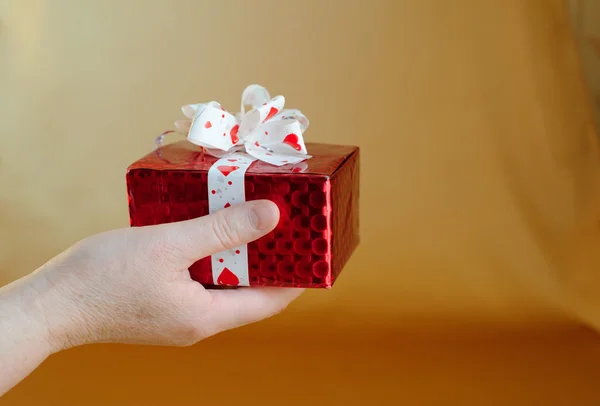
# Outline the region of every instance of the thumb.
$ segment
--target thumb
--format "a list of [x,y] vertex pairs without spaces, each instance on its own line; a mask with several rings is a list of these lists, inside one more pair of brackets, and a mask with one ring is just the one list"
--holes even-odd
[[222,251],[230,249],[255,240],[263,236],[273,230],[279,221],[279,210],[275,204],[266,200],[259,200],[244,203],[227,208],[210,215],[190,220],[160,225],[152,227],[153,238],[158,245],[165,249],[176,252],[181,258],[181,265],[186,267],[200,259]]

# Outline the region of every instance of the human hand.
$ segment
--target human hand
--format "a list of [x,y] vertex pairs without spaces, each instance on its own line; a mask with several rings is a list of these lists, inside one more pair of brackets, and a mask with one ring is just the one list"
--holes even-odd
[[86,238],[51,261],[31,276],[27,283],[43,301],[39,307],[42,311],[53,352],[65,348],[93,342],[110,342],[173,345],[189,345],[222,331],[264,319],[281,311],[301,293],[302,289],[268,288],[248,288],[217,290],[207,290],[189,277],[188,267],[199,259],[259,238],[272,230],[278,222],[279,214],[276,204],[266,201],[255,201],[234,206],[209,216],[182,222],[154,226],[116,230]]

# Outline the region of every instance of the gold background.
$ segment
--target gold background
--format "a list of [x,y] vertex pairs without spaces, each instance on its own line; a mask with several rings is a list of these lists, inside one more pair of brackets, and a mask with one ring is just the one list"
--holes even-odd
[[[392,0],[214,1],[184,0],[6,0],[0,6],[0,284],[26,274],[80,238],[110,228],[128,226],[124,168],[152,148],[154,137],[180,118],[180,105],[217,99],[234,111],[244,86],[256,82],[287,98],[288,106],[302,109],[312,121],[307,140],[361,146],[361,245],[332,291],[309,291],[284,314],[260,324],[225,333],[190,348],[179,349],[101,345],[75,349],[53,357],[2,400],[2,404],[163,405],[179,404],[260,405],[341,404],[504,404],[599,405],[600,343],[595,334],[578,327],[579,323],[600,327],[600,220],[600,160],[587,89],[595,90],[590,42],[581,37],[582,21],[590,27],[590,7],[583,21],[576,0],[569,9],[560,0]],[[578,39],[586,62],[582,71],[574,39]],[[580,24],[572,35],[569,16]]]

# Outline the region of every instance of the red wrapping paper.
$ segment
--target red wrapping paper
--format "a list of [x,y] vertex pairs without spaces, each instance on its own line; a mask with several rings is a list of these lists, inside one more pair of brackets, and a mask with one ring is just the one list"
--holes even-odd
[[[275,231],[248,245],[248,259],[250,286],[269,286],[315,288],[331,288],[359,242],[359,149],[355,147],[307,143],[307,148],[312,158],[299,164],[279,167],[259,161],[254,162],[246,173],[245,182],[246,201],[266,199],[276,202],[282,216]],[[204,154],[200,148],[186,141],[165,146],[147,155],[130,166],[126,174],[131,227],[143,226],[187,220],[208,214],[208,196],[207,173],[217,158]],[[207,287],[214,287],[210,257],[198,261],[190,267],[190,277]]]

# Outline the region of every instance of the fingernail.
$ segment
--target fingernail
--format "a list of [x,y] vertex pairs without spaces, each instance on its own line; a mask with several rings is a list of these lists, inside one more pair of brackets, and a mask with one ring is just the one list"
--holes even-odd
[[271,202],[266,201],[262,202],[255,202],[252,206],[249,213],[250,221],[253,227],[257,230],[264,230],[274,228],[277,223],[278,219],[278,210],[276,205]]

